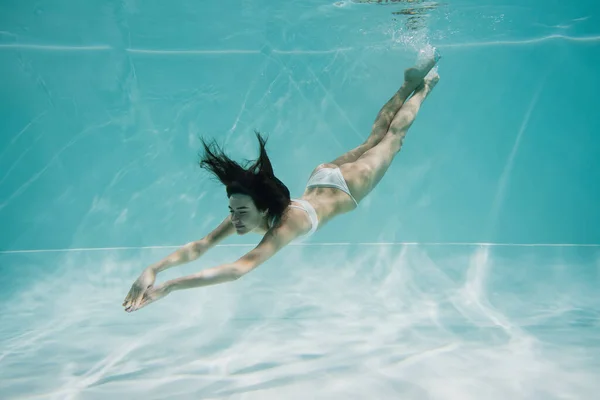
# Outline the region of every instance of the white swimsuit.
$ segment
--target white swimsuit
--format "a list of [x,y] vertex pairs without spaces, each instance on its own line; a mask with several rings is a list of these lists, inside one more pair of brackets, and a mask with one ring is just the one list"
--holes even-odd
[[352,195],[344,178],[339,167],[326,167],[318,170],[310,177],[307,184],[307,188],[314,187],[326,187],[335,188],[347,193],[358,207],[358,203]]
[[[311,228],[309,232],[302,237],[307,238],[313,234],[317,230],[319,222],[318,217],[316,211],[312,205],[308,201],[300,199],[291,199],[292,202],[289,207],[298,209],[302,210],[306,212],[311,222]],[[273,227],[275,223],[276,219],[274,218],[269,221],[269,228]],[[299,205],[293,204],[298,203]]]
[[[328,167],[317,170],[309,179],[307,184],[307,188],[314,187],[326,187],[335,188],[343,191],[348,194],[358,207],[358,203],[352,195],[344,178],[339,167],[333,168]],[[308,201],[300,199],[291,199],[292,203],[289,207],[293,208],[300,209],[306,212],[311,222],[311,228],[309,232],[303,236],[303,239],[307,238],[313,234],[317,230],[319,223],[317,214],[315,209]],[[276,220],[272,219],[269,224],[269,229],[273,226]]]

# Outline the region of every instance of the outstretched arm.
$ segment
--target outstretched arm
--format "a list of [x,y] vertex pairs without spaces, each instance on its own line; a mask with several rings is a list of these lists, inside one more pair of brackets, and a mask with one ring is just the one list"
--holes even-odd
[[210,249],[227,237],[234,233],[234,229],[229,216],[224,219],[222,223],[209,234],[202,239],[192,242],[186,244],[176,251],[158,262],[149,266],[149,268],[158,273],[175,266],[191,262],[197,259]]
[[299,234],[297,227],[289,223],[284,223],[270,230],[266,233],[261,241],[255,248],[233,263],[225,264],[167,282],[171,287],[172,290],[179,290],[211,285],[236,280],[254,269],[266,261],[288,244]]
[[278,251],[289,243],[301,233],[299,228],[289,223],[284,223],[273,228],[267,232],[259,244],[251,251],[233,263],[220,265],[220,266],[204,270],[198,273],[171,280],[148,290],[144,295],[140,303],[126,310],[128,311],[135,311],[165,296],[175,290],[187,289],[232,281],[238,279],[254,269],[274,255]]
[[153,286],[158,273],[172,267],[193,261],[199,257],[212,247],[234,232],[234,228],[228,215],[221,224],[208,235],[200,240],[188,243],[173,253],[158,262],[147,267],[133,284],[122,305],[124,306],[126,311],[131,311],[137,309],[142,302],[146,294]]

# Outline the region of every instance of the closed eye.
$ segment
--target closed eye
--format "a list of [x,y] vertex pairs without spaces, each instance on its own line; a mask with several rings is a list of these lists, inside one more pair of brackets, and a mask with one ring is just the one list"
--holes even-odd
[[[236,210],[240,211],[242,212],[240,213],[245,213],[245,211],[241,211],[242,210],[246,210],[249,208],[247,207],[243,206],[245,207],[240,207]],[[233,210],[230,206],[228,211],[233,212]]]

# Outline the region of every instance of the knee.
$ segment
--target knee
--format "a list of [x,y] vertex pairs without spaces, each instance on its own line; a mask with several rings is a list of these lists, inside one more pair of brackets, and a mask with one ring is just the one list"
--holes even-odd
[[412,124],[413,121],[402,121],[402,123],[394,124],[389,128],[388,133],[392,135],[398,140],[398,138],[401,142],[403,140]]
[[406,135],[408,128],[411,125],[405,124],[404,125],[393,127],[390,128],[388,132],[392,135],[397,138],[400,137],[400,139],[403,139]]

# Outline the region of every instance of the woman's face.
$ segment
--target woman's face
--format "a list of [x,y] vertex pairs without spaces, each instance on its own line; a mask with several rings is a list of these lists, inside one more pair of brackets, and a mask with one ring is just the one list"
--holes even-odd
[[231,216],[231,221],[236,230],[237,234],[242,235],[252,231],[262,225],[266,216],[266,211],[261,211],[257,209],[251,197],[244,194],[234,194],[229,197],[229,208]]

